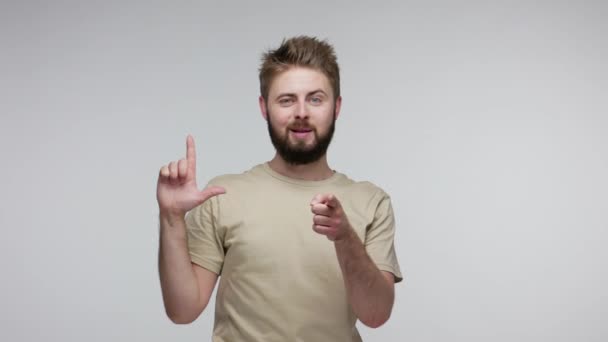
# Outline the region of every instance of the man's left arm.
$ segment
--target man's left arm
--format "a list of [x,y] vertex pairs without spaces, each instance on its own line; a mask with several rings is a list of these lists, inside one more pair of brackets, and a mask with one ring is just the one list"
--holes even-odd
[[317,195],[311,203],[311,209],[314,215],[313,220],[313,231],[324,235],[334,243],[339,264],[341,268],[349,301],[354,312],[362,323],[373,328],[379,327],[389,319],[394,301],[394,288],[395,276],[390,272],[380,270],[369,256],[363,243],[351,226],[338,200],[334,195]]

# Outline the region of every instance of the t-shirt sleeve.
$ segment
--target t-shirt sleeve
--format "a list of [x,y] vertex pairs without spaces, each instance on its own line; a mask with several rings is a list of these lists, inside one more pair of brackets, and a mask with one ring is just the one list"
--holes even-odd
[[365,243],[365,247],[368,254],[380,270],[391,272],[395,277],[395,283],[399,282],[403,280],[394,245],[395,227],[395,222],[393,210],[390,198],[387,194],[382,191],[379,195],[379,200],[376,205],[372,222],[368,227],[366,231]]
[[209,199],[202,204],[190,211],[185,218],[187,234],[188,248],[192,262],[206,269],[219,275],[221,274],[224,259],[223,236],[218,232],[217,217],[217,196]]

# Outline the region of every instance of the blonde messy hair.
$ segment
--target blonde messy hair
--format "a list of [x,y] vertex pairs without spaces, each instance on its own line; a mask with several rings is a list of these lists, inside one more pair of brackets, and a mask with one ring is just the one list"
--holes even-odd
[[270,85],[275,76],[285,71],[294,66],[307,67],[320,71],[328,78],[332,87],[334,95],[334,100],[340,96],[340,85],[339,68],[333,46],[324,40],[319,40],[315,37],[303,36],[297,36],[288,39],[284,39],[279,47],[274,50],[269,50],[262,55],[262,62],[259,71],[260,88],[261,94],[265,101],[268,101],[268,96]]

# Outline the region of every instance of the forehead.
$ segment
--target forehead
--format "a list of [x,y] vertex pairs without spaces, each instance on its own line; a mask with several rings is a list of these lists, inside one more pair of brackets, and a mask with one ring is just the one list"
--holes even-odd
[[324,91],[328,94],[332,93],[329,79],[321,72],[312,68],[302,67],[292,67],[276,75],[271,82],[269,92],[270,97],[284,93],[305,94],[320,89]]

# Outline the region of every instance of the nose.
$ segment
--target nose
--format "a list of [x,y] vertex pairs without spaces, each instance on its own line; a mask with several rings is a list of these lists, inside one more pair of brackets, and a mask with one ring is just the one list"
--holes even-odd
[[305,101],[299,101],[295,109],[296,110],[295,117],[297,119],[308,119],[309,115],[308,109]]

